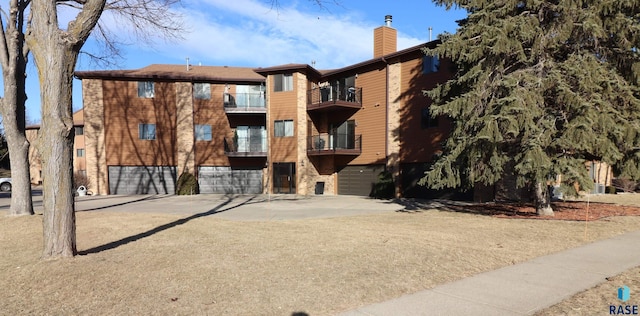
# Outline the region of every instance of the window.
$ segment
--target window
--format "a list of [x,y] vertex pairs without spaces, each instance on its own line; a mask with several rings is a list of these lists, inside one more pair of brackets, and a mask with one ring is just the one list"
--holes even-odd
[[156,125],[154,124],[139,124],[139,139],[144,140],[155,140],[156,138]]
[[76,152],[76,156],[79,157],[84,157],[85,151],[85,149],[77,149]]
[[198,141],[211,141],[212,139],[212,130],[211,125],[195,125],[195,139]]
[[275,123],[275,129],[274,133],[275,137],[290,137],[294,135],[294,129],[293,120],[276,120]]
[[83,135],[83,130],[84,130],[82,126],[79,126],[75,127],[75,135],[78,136]]
[[193,90],[194,98],[197,99],[210,99],[211,97],[210,83],[194,83],[193,86]]
[[153,98],[154,96],[154,82],[148,81],[139,81],[138,84],[138,97],[143,98]]
[[422,129],[430,128],[434,127],[438,127],[438,118],[431,115],[429,109],[429,107],[426,107],[422,109],[421,114],[421,125]]
[[274,75],[274,92],[288,91],[292,91],[293,89],[293,75],[291,74],[278,74]]
[[425,55],[423,58],[423,67],[422,71],[424,75],[425,74],[434,73],[439,71],[440,64],[438,56],[431,56]]

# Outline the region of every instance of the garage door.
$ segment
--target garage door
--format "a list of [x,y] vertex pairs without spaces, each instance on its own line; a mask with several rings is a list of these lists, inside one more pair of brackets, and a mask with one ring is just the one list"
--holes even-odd
[[109,188],[109,194],[174,194],[176,181],[176,168],[171,166],[108,166]]
[[384,165],[362,165],[360,166],[347,166],[338,172],[338,194],[343,195],[353,195],[368,196],[371,194],[373,186],[377,181],[379,175],[384,169]]
[[234,194],[262,194],[263,172],[262,168],[238,168],[215,166],[199,166],[198,181],[201,193]]

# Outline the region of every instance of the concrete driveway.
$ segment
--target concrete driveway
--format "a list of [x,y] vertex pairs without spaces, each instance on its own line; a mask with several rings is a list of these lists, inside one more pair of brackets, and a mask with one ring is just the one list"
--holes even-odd
[[[81,212],[91,211],[159,213],[182,215],[190,215],[213,216],[229,220],[242,221],[256,221],[289,220],[316,218],[324,218],[393,212],[403,210],[404,206],[385,200],[378,200],[365,197],[349,196],[312,195],[308,196],[292,195],[235,195],[202,194],[191,196],[161,195],[120,195],[76,197],[76,211]],[[42,196],[34,195],[34,206],[36,213],[42,213]],[[0,200],[0,211],[7,210],[10,204],[10,197],[2,196]]]

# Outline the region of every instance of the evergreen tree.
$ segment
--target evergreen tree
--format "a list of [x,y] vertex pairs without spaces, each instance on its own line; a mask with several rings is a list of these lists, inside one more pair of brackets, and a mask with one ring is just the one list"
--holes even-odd
[[443,153],[420,183],[434,188],[455,187],[470,187],[477,183],[492,185],[507,175],[515,177],[519,187],[532,187],[536,193],[534,198],[538,215],[553,215],[547,186],[560,174],[566,191],[574,188],[574,183],[586,191],[594,186],[584,163],[588,160],[599,160],[615,166],[622,176],[640,179],[640,104],[638,84],[640,69],[640,60],[637,49],[640,36],[640,1],[628,0],[581,1],[469,0],[434,0],[438,5],[465,8],[469,17],[459,22],[460,28],[433,50],[424,50],[428,54],[451,59],[455,65],[454,78],[425,93],[432,99],[431,114],[449,116],[455,125],[443,149]]

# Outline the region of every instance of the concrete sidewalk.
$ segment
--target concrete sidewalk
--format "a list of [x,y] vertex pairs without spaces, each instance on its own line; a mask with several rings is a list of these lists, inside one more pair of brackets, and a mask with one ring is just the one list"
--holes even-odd
[[[578,293],[604,282],[606,277],[613,276],[640,265],[640,230],[597,242],[485,273],[416,293],[404,296],[388,301],[363,307],[339,314],[343,316],[425,315],[529,315],[560,302]],[[602,314],[608,314],[608,306],[602,306]]]

